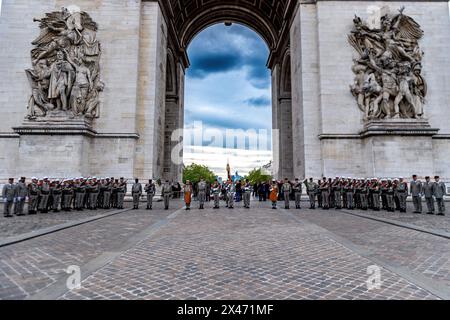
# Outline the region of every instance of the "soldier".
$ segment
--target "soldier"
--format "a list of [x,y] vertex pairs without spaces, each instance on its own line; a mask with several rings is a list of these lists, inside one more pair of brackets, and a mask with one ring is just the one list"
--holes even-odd
[[382,179],[381,182],[380,188],[381,196],[382,209],[385,210],[387,210],[388,206],[387,205],[387,196],[388,184],[386,179]]
[[136,177],[135,182],[132,187],[133,208],[133,210],[135,210],[139,209],[139,206],[140,198],[142,194],[142,186],[139,182],[139,178],[138,180]]
[[433,195],[436,199],[436,200],[438,207],[438,215],[443,216],[445,215],[445,210],[444,195],[445,197],[447,193],[446,191],[446,187],[445,183],[440,181],[440,177],[439,176],[435,176],[435,182],[433,190]]
[[191,206],[192,199],[193,189],[192,183],[188,180],[186,180],[186,183],[183,188],[184,198],[185,206],[187,211],[189,211]]
[[365,179],[361,179],[360,190],[360,194],[361,209],[366,211],[367,209],[368,211],[368,200],[367,202],[368,196],[368,186],[369,182],[364,180]]
[[48,182],[48,178],[45,177],[44,179],[39,182],[41,182],[39,187],[40,193],[39,191],[40,199],[38,208],[41,213],[48,213],[48,205],[50,194],[50,186]]
[[66,180],[68,181],[64,181],[62,187],[62,210],[67,212],[71,211],[71,204],[74,192],[73,193],[72,181],[70,180]]
[[419,180],[417,180],[417,175],[413,175],[412,177],[413,179],[410,184],[410,192],[412,196],[413,200],[414,208],[414,213],[422,214],[422,194],[423,193],[422,182]]
[[25,183],[26,179],[25,177],[21,177],[19,181],[16,186],[16,201],[14,207],[14,213],[18,216],[23,216],[24,214],[24,208],[25,202],[28,192],[28,191],[27,187]]
[[307,179],[305,179],[304,184],[305,184],[307,193],[309,198],[310,204],[310,209],[315,209],[315,200],[316,194],[318,187],[318,185],[314,182],[313,178],[309,178],[309,183]]
[[118,182],[117,202],[117,208],[120,209],[124,209],[124,202],[125,196],[127,192],[127,182],[122,176]]
[[164,200],[164,204],[165,210],[169,210],[170,196],[171,198],[172,192],[172,187],[169,181],[170,180],[166,180],[162,187],[162,195]]
[[423,191],[426,201],[428,211],[427,214],[434,214],[435,210],[434,200],[433,196],[434,192],[434,182],[431,182],[430,177],[428,176],[426,177],[425,178],[425,182],[423,185]]
[[388,180],[386,190],[387,207],[387,211],[390,212],[395,212],[394,192],[395,188],[395,187],[391,180]]
[[298,180],[300,179],[296,178],[295,181],[293,188],[295,200],[296,209],[301,209],[301,205],[302,189],[302,183]]
[[395,210],[399,211],[401,210],[400,205],[400,199],[398,191],[399,181],[398,179],[394,179],[393,181],[394,191],[394,196]]
[[322,193],[320,189],[320,186],[322,183],[320,179],[318,180],[317,181],[317,186],[315,194],[316,194],[317,199],[318,203],[318,207],[321,208],[323,208]]
[[272,203],[272,209],[277,209],[278,195],[279,191],[277,182],[274,179],[270,188],[270,193],[269,198]]
[[84,183],[82,178],[77,178],[76,180],[75,178],[74,190],[75,198],[74,196],[75,205],[74,203],[75,210],[79,211],[83,211],[85,192],[85,183]]
[[28,200],[29,198],[28,207],[28,214],[31,215],[37,214],[38,201],[39,193],[39,189],[37,184],[37,180],[34,176],[31,183],[28,186]]
[[198,192],[199,208],[200,210],[204,209],[204,204],[206,200],[206,195],[207,185],[204,179],[202,177],[200,181],[198,184]]
[[339,177],[336,177],[334,181],[331,186],[331,188],[333,192],[334,203],[334,207],[337,209],[341,209],[342,207],[341,192],[342,194],[342,185]]
[[103,186],[103,209],[110,209],[111,202],[112,184],[113,182],[108,178],[107,177]]
[[16,196],[16,187],[14,184],[14,178],[9,178],[9,183],[3,186],[2,195],[2,197],[4,201],[4,216],[10,218],[8,217],[12,217],[12,213],[11,213]]
[[220,195],[221,189],[219,184],[217,180],[215,180],[215,181],[211,187],[211,191],[213,198],[214,202],[214,206],[213,209],[219,209],[220,205]]
[[288,179],[289,178],[285,178],[285,181],[281,188],[284,198],[285,205],[285,209],[289,209],[290,207],[290,201],[289,197],[292,190],[292,187]]
[[347,200],[346,199],[347,205],[347,209],[352,210],[354,210],[354,185],[356,182],[356,180],[351,180],[351,178],[349,178],[345,187],[345,191]]
[[248,179],[246,179],[243,188],[243,192],[244,192],[243,196],[244,204],[244,208],[250,209],[250,200],[252,191],[252,187]]
[[228,203],[228,207],[229,209],[233,209],[234,207],[234,201],[236,192],[236,188],[234,183],[230,180],[228,183],[227,194]]
[[92,181],[90,199],[90,203],[92,210],[97,210],[98,206],[98,199],[100,191],[100,187],[98,179],[95,176]]
[[372,209],[375,211],[380,211],[380,186],[377,179],[375,178],[374,178],[370,186],[370,192],[372,200]]
[[52,204],[52,208],[55,213],[59,211],[61,203],[62,189],[62,187],[59,181],[56,180],[52,182],[51,188]]
[[399,200],[400,206],[400,212],[406,213],[406,203],[408,195],[408,186],[406,182],[405,183],[403,178],[399,178],[399,183],[397,187],[397,192]]
[[147,195],[147,210],[152,210],[153,199],[155,195],[156,189],[156,187],[152,180],[150,179],[148,183],[147,183],[145,187],[145,191]]
[[330,207],[329,201],[330,187],[329,183],[325,177],[324,177],[320,186],[321,195],[323,204],[323,209],[328,210]]
[[360,180],[359,178],[354,180],[354,194],[355,206],[357,209],[361,209],[362,208],[361,203],[361,195],[362,187],[361,178]]
[[113,177],[111,177],[110,180],[110,189],[111,193],[110,198],[110,207],[113,208],[117,208],[117,203],[118,185],[118,180]]

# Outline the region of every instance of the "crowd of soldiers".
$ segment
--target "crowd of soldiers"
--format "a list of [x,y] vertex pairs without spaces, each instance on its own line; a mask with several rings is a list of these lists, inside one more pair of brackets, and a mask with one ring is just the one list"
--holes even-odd
[[50,211],[56,212],[88,209],[91,210],[116,208],[117,209],[123,209],[124,199],[127,192],[127,182],[124,178],[116,179],[114,177],[97,179],[96,177],[90,178],[85,178],[81,177],[77,178],[61,180],[50,180],[46,177],[42,179],[32,178],[30,183],[26,185],[26,178],[22,177],[16,184],[13,178],[10,178],[8,184],[4,185],[2,192],[2,196],[4,203],[4,217],[12,217],[13,213],[18,216],[25,215],[24,210],[25,202],[28,197],[28,214],[47,213]]
[[[340,209],[381,210],[406,212],[406,200],[411,194],[414,206],[414,213],[422,213],[422,198],[425,198],[428,214],[435,214],[435,203],[437,203],[437,215],[445,215],[445,204],[446,186],[437,175],[432,182],[429,176],[421,183],[415,174],[409,184],[402,178],[396,179],[361,179],[336,177],[335,179],[325,178],[316,182],[311,178],[303,181],[296,179],[292,182],[288,179],[253,185],[247,180],[235,182],[229,180],[224,183],[215,182],[210,184],[203,179],[195,185],[187,180],[182,189],[186,210],[190,210],[193,197],[198,199],[200,210],[204,209],[205,203],[211,199],[214,201],[214,209],[219,209],[221,200],[225,201],[227,208],[234,209],[234,203],[243,200],[244,208],[250,209],[251,195],[257,196],[261,202],[269,199],[272,203],[272,208],[276,210],[278,201],[284,200],[285,209],[289,209],[291,200],[295,201],[295,208],[300,210],[304,185],[310,202],[310,209],[316,209],[316,202],[319,207],[326,210],[331,208]],[[124,199],[127,192],[127,181],[123,178],[79,178],[51,181],[47,178],[40,179],[32,178],[31,183],[26,184],[26,178],[22,177],[17,184],[12,177],[3,188],[2,197],[4,201],[4,215],[11,218],[13,213],[19,216],[24,215],[25,198],[28,198],[28,214],[47,213],[51,210],[55,212],[87,209],[91,210],[116,208],[123,209]],[[147,210],[152,210],[153,200],[156,194],[156,184],[150,179],[144,188],[137,178],[130,189],[133,200],[133,209],[139,209],[141,197],[146,193]],[[164,202],[164,209],[169,210],[170,199],[174,196],[174,187],[166,180],[161,187],[161,196]]]

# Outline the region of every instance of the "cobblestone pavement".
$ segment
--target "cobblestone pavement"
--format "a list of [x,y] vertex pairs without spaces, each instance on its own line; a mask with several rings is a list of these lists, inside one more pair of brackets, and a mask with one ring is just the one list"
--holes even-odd
[[59,279],[67,277],[66,271],[69,266],[74,265],[82,266],[108,252],[120,250],[126,241],[136,234],[163,219],[173,210],[169,212],[162,210],[162,204],[155,204],[156,210],[150,211],[130,211],[50,234],[23,242],[0,248],[0,299],[24,299],[56,283]]
[[[232,211],[227,209],[183,212],[155,233],[128,250],[110,263],[89,276],[82,284],[82,288],[67,292],[60,299],[437,299],[432,293],[388,268],[381,266],[382,285],[380,289],[368,290],[366,282],[368,278],[367,267],[378,264],[354,250],[347,243],[300,215],[321,215],[325,220],[329,212],[317,211],[309,213],[305,210],[301,211],[271,210],[266,207],[249,210],[238,208]],[[437,239],[424,237],[416,231],[416,236],[429,247]],[[381,246],[385,244],[383,234],[377,234],[372,244]],[[366,219],[348,216],[356,224],[373,223]],[[429,253],[430,259],[435,259],[439,265],[443,263],[437,256],[446,252]],[[381,232],[391,232],[399,227],[384,224]],[[417,248],[397,246],[395,250],[408,253]],[[388,261],[393,252],[386,251]],[[448,247],[434,247],[436,251]],[[405,259],[415,258],[404,254]],[[253,202],[253,207],[261,205]]]
[[[235,210],[223,209],[198,211],[196,202],[192,211],[176,210],[182,206],[178,201],[171,211],[161,210],[161,203],[155,211],[130,211],[13,245],[0,248],[0,299],[50,298],[55,299],[435,299],[448,297],[450,242],[444,238],[335,211],[309,210],[271,210],[268,203],[253,202],[251,210],[243,209],[240,203]],[[81,289],[67,290],[66,285],[66,268],[71,265],[80,266],[83,280]],[[368,276],[367,267],[377,265],[381,271],[381,289],[367,290]]]

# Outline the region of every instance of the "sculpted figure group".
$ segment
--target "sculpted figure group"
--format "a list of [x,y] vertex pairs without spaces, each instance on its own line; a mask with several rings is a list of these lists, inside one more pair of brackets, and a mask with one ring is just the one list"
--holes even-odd
[[100,65],[101,47],[96,35],[97,25],[86,12],[81,12],[78,7],[73,6],[60,10],[62,11],[49,13],[43,18],[33,20],[40,22],[41,33],[37,39],[31,43],[36,47],[31,51],[32,64],[33,68],[25,71],[33,93],[29,99],[27,119],[34,120],[44,117],[51,113],[72,118],[79,117],[94,118],[99,116],[99,92],[103,91],[105,85],[100,79]]
[[424,112],[423,108],[427,91],[427,84],[422,75],[422,61],[423,53],[418,44],[424,33],[421,29],[419,24],[410,17],[403,14],[404,7],[395,15],[385,14],[380,21],[381,28],[371,28],[359,17],[355,16],[354,27],[349,36],[349,43],[354,47],[358,54],[358,58],[354,60],[353,70],[356,79],[351,87],[351,92],[356,98],[358,107],[364,114],[364,120],[397,119],[419,119],[423,117]]

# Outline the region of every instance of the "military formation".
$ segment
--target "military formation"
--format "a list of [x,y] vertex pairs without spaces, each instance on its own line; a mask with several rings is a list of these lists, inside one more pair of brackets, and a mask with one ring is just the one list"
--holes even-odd
[[[229,180],[223,183],[216,181],[211,184],[202,179],[196,185],[187,180],[182,189],[186,210],[190,210],[193,198],[198,200],[200,210],[205,209],[205,202],[212,200],[214,209],[219,209],[222,200],[227,208],[233,209],[236,202],[243,201],[243,208],[250,209],[252,193],[262,201],[271,200],[273,210],[277,208],[279,201],[283,201],[285,209],[290,209],[290,205],[293,200],[296,209],[300,209],[304,186],[309,199],[310,209],[321,208],[327,210],[332,208],[353,210],[394,211],[407,212],[407,199],[411,195],[415,213],[423,213],[423,200],[425,200],[427,214],[445,215],[445,205],[444,198],[447,194],[445,183],[436,175],[433,182],[429,176],[422,183],[415,174],[408,184],[403,178],[395,179],[369,179],[336,177],[335,179],[326,178],[316,181],[312,178],[303,181],[299,179],[270,182],[252,185],[248,180],[235,182]],[[5,217],[24,216],[25,201],[28,197],[28,214],[46,213],[50,211],[75,211],[105,209],[123,209],[128,183],[124,178],[78,178],[62,180],[37,179],[33,177],[30,183],[26,184],[26,178],[22,177],[16,184],[12,177],[2,190]],[[146,195],[147,210],[152,210],[154,198],[157,192],[157,186],[151,179],[144,186],[136,179],[132,185],[131,190],[133,209],[138,210],[144,191]],[[169,209],[170,201],[174,196],[174,187],[168,180],[159,185],[165,211]]]
[[80,211],[86,209],[91,210],[116,208],[117,209],[123,209],[125,196],[127,192],[127,182],[124,178],[116,179],[114,177],[97,179],[96,177],[90,178],[85,178],[81,177],[77,178],[62,180],[50,180],[46,177],[42,179],[32,178],[30,183],[26,184],[26,178],[22,177],[16,184],[13,178],[9,179],[8,184],[4,185],[2,192],[2,196],[4,203],[4,216],[8,217],[25,215],[24,209],[26,200],[28,197],[28,214],[47,213],[51,211],[57,212],[64,211],[68,212],[73,210]]

